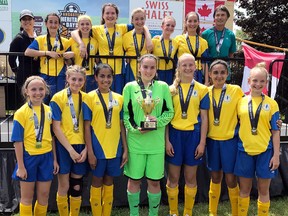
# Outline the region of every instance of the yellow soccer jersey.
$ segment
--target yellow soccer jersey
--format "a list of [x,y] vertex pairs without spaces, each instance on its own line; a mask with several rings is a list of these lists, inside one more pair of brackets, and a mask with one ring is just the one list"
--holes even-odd
[[[194,125],[198,123],[198,117],[200,113],[200,109],[208,110],[209,108],[209,103],[208,88],[205,86],[201,84],[196,81],[194,81],[195,85],[190,99],[188,108],[187,113],[187,119],[182,119],[182,116],[181,118],[182,112],[180,102],[179,94],[174,95],[173,98],[174,111],[175,113],[174,117],[171,122],[171,125],[176,129],[185,131],[190,130],[194,130]],[[184,101],[185,101],[190,87],[190,83],[182,83],[180,84],[182,88]]]
[[[46,153],[52,151],[52,142],[51,129],[52,117],[51,119],[52,114],[49,106],[44,104],[45,118],[43,133],[42,142],[42,148],[36,148],[36,137],[34,125],[33,111],[28,105],[28,103],[26,103],[16,111],[14,115],[12,135],[11,141],[16,142],[23,142],[25,150],[31,155],[38,155]],[[40,125],[41,119],[41,106],[32,106],[37,116]]]
[[[175,37],[175,39],[177,42],[179,46],[178,48],[178,52],[177,57],[179,58],[182,54],[187,53],[194,55],[191,53],[187,44],[186,38],[186,34],[182,34],[184,35],[179,35]],[[196,57],[208,57],[208,44],[206,40],[199,36],[199,46],[197,56],[193,56]],[[194,52],[195,52],[196,44],[196,36],[189,36],[189,39]],[[200,70],[202,69],[201,61],[199,60],[195,62],[197,63],[197,69]]]
[[[107,37],[105,31],[104,25],[98,25],[92,27],[93,35],[93,37],[97,39],[99,47],[99,55],[109,55],[109,47]],[[115,43],[113,51],[113,55],[116,56],[122,56],[124,55],[123,46],[123,35],[128,32],[128,25],[124,24],[116,24],[115,27]],[[108,63],[113,69],[116,75],[117,74],[121,74],[122,64],[122,59],[120,58],[113,59],[115,58],[109,59],[101,58],[102,63]],[[114,32],[114,28],[108,28],[108,31],[110,36],[111,42],[112,40],[112,36]]]
[[[226,92],[223,101],[219,120],[220,122],[219,126],[214,126],[214,114],[213,109],[212,92],[213,86],[208,87],[209,91],[210,107],[208,115],[209,117],[209,122],[208,137],[214,140],[227,140],[233,138],[235,133],[235,129],[237,125],[238,121],[237,114],[237,104],[242,97],[245,95],[239,86],[235,85],[226,84]],[[214,98],[218,107],[218,104],[222,89],[214,89]]]
[[[79,94],[72,94],[72,97],[74,105],[76,115],[79,115],[79,130],[78,134],[73,131],[73,124],[71,112],[67,94],[67,88],[66,88],[55,94],[51,100],[50,105],[50,106],[52,110],[52,119],[61,122],[60,126],[62,131],[67,139],[71,145],[76,144],[83,144],[85,143],[84,138],[84,127],[83,118],[82,107],[80,114],[79,114],[79,106],[83,105],[81,104],[83,103],[79,104]],[[87,94],[81,91],[82,102]]]
[[[94,153],[98,159],[109,159],[122,156],[120,154],[122,147],[120,137],[120,117],[122,109],[123,103],[123,96],[113,92],[112,95],[113,99],[112,104],[113,107],[111,123],[111,128],[108,129],[104,126],[106,125],[106,121],[103,108],[96,91],[92,91],[88,93],[83,102],[83,110],[84,120],[91,121],[91,132],[92,144],[94,149]],[[102,95],[107,107],[109,99],[109,93],[102,94]]]
[[[267,96],[266,95],[262,105],[262,110],[261,108],[257,129],[257,135],[252,135],[251,131],[251,127],[248,109],[248,103],[250,96],[246,96],[240,100],[237,107],[238,117],[240,121],[239,136],[242,142],[242,147],[239,149],[246,152],[250,155],[257,155],[267,150],[267,148],[272,148],[272,143],[270,142],[271,136],[271,130],[279,130],[277,126],[276,122],[279,118],[279,111],[278,104],[274,100]],[[253,116],[255,117],[255,113],[258,107],[262,100],[262,97],[252,97]]]
[[[162,57],[164,56],[162,48],[160,39],[162,38],[159,36],[152,39],[153,47],[153,53],[155,56]],[[166,60],[161,59],[163,60],[159,60],[158,69],[161,70],[168,70],[173,69],[173,65],[172,61],[169,61],[167,65],[165,61]],[[171,39],[172,45],[172,50],[170,58],[174,59],[174,57],[178,49],[178,44],[175,39]],[[169,40],[164,40],[165,47],[166,51],[166,55],[168,56],[169,50]]]
[[[44,57],[40,57],[40,72],[47,75],[52,76],[58,76],[58,75],[65,66],[63,57],[58,58],[57,61],[57,65],[55,59],[51,58],[48,61],[47,58],[43,56]],[[40,36],[39,36],[32,42],[28,48],[30,48],[36,50],[48,51],[47,39],[47,35],[42,35]],[[57,44],[57,48],[56,52],[60,54],[62,54],[67,51],[70,47],[70,42],[65,38],[61,37],[62,44],[64,49],[60,51],[60,41],[58,40]],[[55,39],[56,38],[50,37],[50,41],[52,46],[54,45]]]
[[[80,53],[79,45],[75,42],[73,38],[70,38],[69,43],[70,41],[71,47],[71,51],[73,51],[74,52],[75,64],[81,66],[82,66],[82,64],[83,58],[81,58]],[[98,51],[98,44],[96,40],[97,39],[91,38],[90,41],[90,55],[96,55]],[[95,63],[95,58],[90,58],[89,61],[89,70],[86,70],[86,75],[94,75],[94,70],[93,70]],[[87,46],[89,42],[89,38],[82,38],[83,41],[86,47],[88,47]]]
[[[126,56],[136,56],[136,52],[134,43],[133,36],[134,31],[129,31],[131,32],[126,33],[123,38],[123,46],[125,53]],[[138,70],[137,67],[137,60],[135,59],[130,59],[130,66],[131,66],[135,79],[137,76],[136,74]],[[139,50],[141,49],[141,46],[142,34],[136,34],[137,42]],[[140,55],[143,55],[149,53],[147,49],[146,48],[146,40],[145,38],[143,48],[140,52]]]

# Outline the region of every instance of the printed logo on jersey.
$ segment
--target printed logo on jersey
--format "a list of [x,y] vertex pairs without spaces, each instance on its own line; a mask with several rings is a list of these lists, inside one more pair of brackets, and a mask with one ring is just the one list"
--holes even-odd
[[270,111],[270,105],[268,104],[263,104],[262,107],[262,109],[266,111]]
[[231,99],[230,95],[225,95],[224,97],[224,101],[228,103],[232,100]]
[[194,97],[198,97],[198,91],[197,90],[193,90],[192,96]]
[[47,115],[48,120],[51,121],[52,119],[52,112],[48,112]]

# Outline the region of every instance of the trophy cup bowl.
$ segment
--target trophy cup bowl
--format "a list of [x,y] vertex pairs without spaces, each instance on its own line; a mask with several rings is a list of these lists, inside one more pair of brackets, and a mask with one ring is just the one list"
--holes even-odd
[[156,130],[157,128],[157,123],[156,121],[152,121],[149,119],[149,115],[151,114],[155,107],[159,102],[159,100],[154,100],[150,98],[152,97],[147,96],[146,98],[142,100],[138,100],[138,102],[140,106],[143,111],[146,118],[145,117],[145,121],[141,121],[140,124],[140,128],[141,126],[142,130]]

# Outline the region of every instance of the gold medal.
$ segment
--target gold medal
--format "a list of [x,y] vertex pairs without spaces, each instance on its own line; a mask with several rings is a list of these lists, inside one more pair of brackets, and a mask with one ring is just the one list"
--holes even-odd
[[106,129],[110,129],[111,127],[111,123],[106,123]]
[[257,135],[257,129],[256,128],[252,128],[251,131],[252,135]]
[[217,118],[215,119],[214,120],[214,124],[213,122],[214,126],[219,126],[220,122],[218,118]]
[[74,127],[73,129],[74,133],[79,133],[79,127],[75,126]]
[[37,149],[42,148],[42,142],[38,141],[36,141],[36,146],[35,146]]
[[185,112],[183,112],[181,116],[183,120],[184,119],[187,119],[187,113]]

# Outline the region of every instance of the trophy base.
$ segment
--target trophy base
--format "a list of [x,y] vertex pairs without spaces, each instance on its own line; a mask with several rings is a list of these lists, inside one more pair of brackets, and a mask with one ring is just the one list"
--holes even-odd
[[157,128],[157,122],[155,121],[142,121],[140,124],[142,130],[156,130]]

